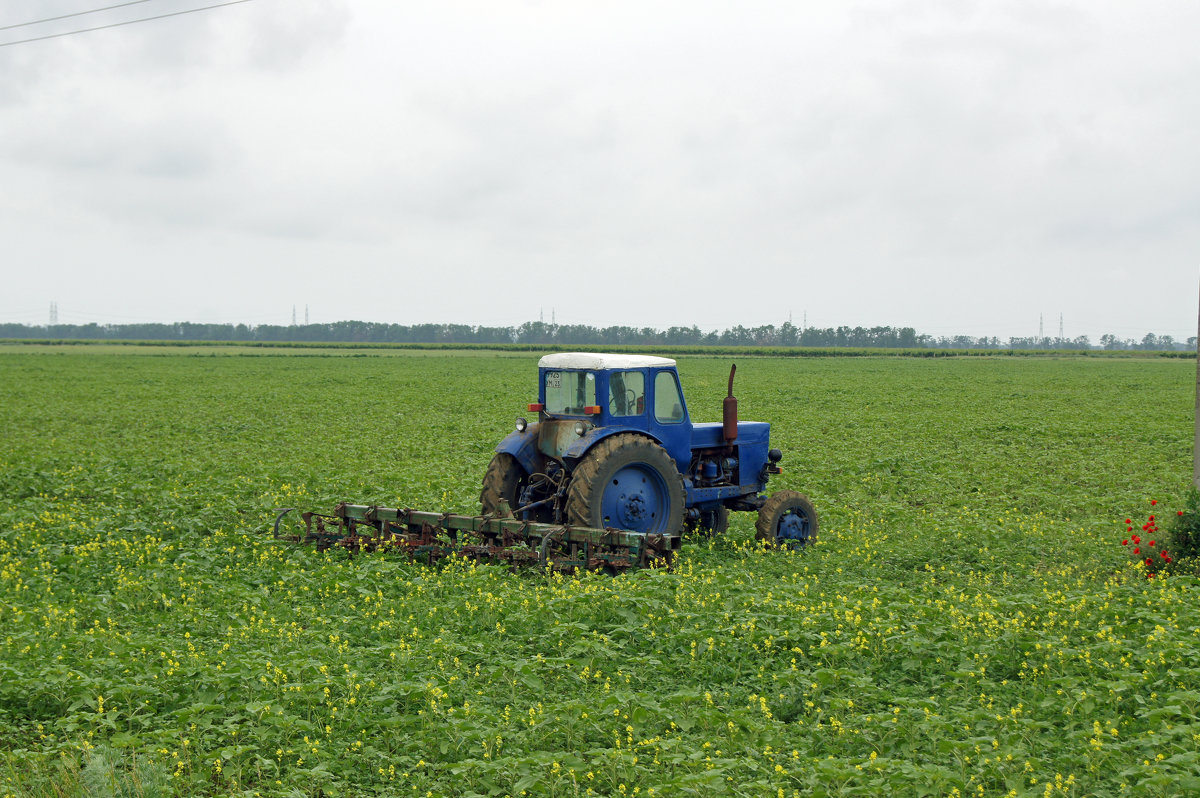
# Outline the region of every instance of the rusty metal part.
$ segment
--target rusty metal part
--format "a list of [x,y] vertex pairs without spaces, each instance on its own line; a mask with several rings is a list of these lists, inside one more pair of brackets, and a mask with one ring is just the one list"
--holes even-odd
[[728,395],[723,401],[723,438],[730,445],[738,436],[737,400],[733,395],[733,385],[736,365],[732,363],[728,383]]
[[277,539],[315,545],[319,551],[338,546],[352,552],[384,550],[399,551],[414,560],[432,564],[447,556],[517,565],[532,565],[568,573],[578,570],[616,572],[639,567],[671,567],[681,543],[680,533],[641,533],[624,530],[537,523],[514,518],[504,505],[495,515],[469,516],[343,503],[330,515],[304,511],[305,530],[304,534],[281,534],[280,523],[289,510],[280,510],[275,522],[274,535]]

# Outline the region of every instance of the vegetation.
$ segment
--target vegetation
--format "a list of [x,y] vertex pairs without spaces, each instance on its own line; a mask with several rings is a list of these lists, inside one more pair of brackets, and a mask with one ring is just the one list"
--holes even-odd
[[[740,325],[721,331],[703,331],[696,327],[672,327],[666,330],[620,326],[561,325],[530,321],[518,326],[487,327],[458,324],[434,324],[406,325],[357,321],[342,321],[324,324],[265,325],[176,323],[49,325],[0,324],[0,339],[139,340],[187,342],[206,341],[233,342],[350,342],[354,343],[492,345],[522,344],[554,348],[647,346],[652,347],[741,347],[981,350],[1093,350],[1089,338],[1011,337],[1006,342],[996,337],[951,336],[942,338],[918,333],[911,327],[874,326],[870,328],[841,326],[835,328],[797,327],[789,321],[777,327],[771,324],[748,328]],[[1178,343],[1171,336],[1148,333],[1141,339],[1120,339],[1108,333],[1100,338],[1100,350],[1170,351],[1195,350],[1195,337]]]
[[[474,344],[468,343],[369,343],[335,342],[135,340],[51,339],[0,339],[0,353],[28,352],[32,349],[55,352],[83,346],[94,352],[114,353],[127,352],[132,348],[147,350],[203,350],[205,354],[248,354],[255,350],[286,350],[288,354],[316,356],[364,356],[382,354],[447,353],[451,354],[532,353],[542,354],[555,351],[574,351],[580,347],[517,343]],[[1019,349],[992,350],[986,349],[819,347],[810,347],[639,345],[605,345],[605,351],[671,356],[817,358],[882,357],[947,358],[968,357],[1067,357],[1166,358],[1193,359],[1196,353],[1186,350],[1157,350]]]
[[[677,570],[573,578],[456,563],[434,571],[383,555],[350,557],[275,543],[266,532],[276,506],[324,509],[344,499],[471,513],[492,448],[534,393],[534,356],[382,352],[390,357],[302,357],[265,349],[132,348],[129,355],[83,346],[0,355],[0,796],[117,795],[920,795],[1179,795],[1200,791],[1200,606],[1197,579],[1184,569],[1150,581],[1126,556],[1124,520],[1152,512],[1149,500],[1176,497],[1190,479],[1192,364],[1153,358],[757,359],[738,368],[741,416],[771,422],[785,471],[771,486],[808,492],[822,514],[823,539],[806,553],[763,552],[753,544],[753,516],[735,513],[727,537],[687,542]],[[692,416],[717,420],[729,360],[686,356],[679,364]]]
[[1183,503],[1183,508],[1177,511],[1177,515],[1172,521],[1169,538],[1175,558],[1191,568],[1200,563],[1200,492],[1193,487],[1187,493]]

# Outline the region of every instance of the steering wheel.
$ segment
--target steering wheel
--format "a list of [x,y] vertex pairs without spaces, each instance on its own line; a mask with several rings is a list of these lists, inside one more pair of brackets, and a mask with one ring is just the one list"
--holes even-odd
[[625,413],[618,413],[618,395],[615,391],[610,393],[610,413],[614,415],[637,415],[636,410],[637,396],[635,391],[631,389],[625,389]]

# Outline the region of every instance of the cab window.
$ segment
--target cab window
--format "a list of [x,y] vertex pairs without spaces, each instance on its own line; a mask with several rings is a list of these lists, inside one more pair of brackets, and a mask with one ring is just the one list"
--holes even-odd
[[655,392],[654,409],[656,419],[662,423],[677,423],[683,421],[683,401],[676,380],[671,372],[663,371],[657,374],[655,378]]
[[609,383],[609,411],[612,416],[623,417],[641,415],[645,408],[645,395],[644,374],[639,371],[612,372]]
[[596,405],[596,382],[594,373],[570,371],[546,371],[544,378],[545,409],[549,414],[583,415],[585,407]]

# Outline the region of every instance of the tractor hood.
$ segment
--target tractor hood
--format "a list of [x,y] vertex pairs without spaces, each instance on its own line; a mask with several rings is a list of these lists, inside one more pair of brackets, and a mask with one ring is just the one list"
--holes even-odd
[[[692,432],[692,448],[710,448],[724,446],[726,442],[723,437],[723,424],[715,422],[693,423]],[[741,444],[766,444],[769,440],[770,424],[766,422],[752,422],[742,421],[737,424],[738,437],[734,443]]]

